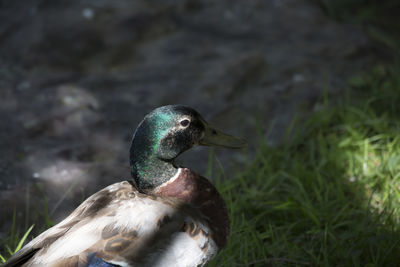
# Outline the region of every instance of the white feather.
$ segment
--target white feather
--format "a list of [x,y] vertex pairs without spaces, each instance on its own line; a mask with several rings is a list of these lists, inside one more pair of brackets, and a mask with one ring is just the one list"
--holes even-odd
[[[47,250],[39,251],[32,261],[32,266],[50,266],[58,260],[64,258],[68,258],[83,253],[100,241],[102,230],[107,226],[112,225],[116,228],[136,230],[139,238],[144,237],[153,233],[158,230],[159,226],[157,224],[159,218],[166,216],[172,217],[176,211],[170,206],[161,202],[147,198],[142,198],[136,197],[128,200],[115,202],[111,202],[109,208],[116,211],[115,216],[87,217],[73,226],[63,235],[49,246]],[[200,236],[195,239],[190,237],[186,232],[176,232],[171,237],[164,248],[151,254],[148,260],[150,266],[197,266],[214,257],[218,250],[217,246],[213,240],[209,239],[205,236]],[[43,239],[59,232],[62,226],[72,221],[74,217],[74,212],[69,217],[30,242],[27,247],[33,246]],[[209,233],[211,229],[197,221],[196,223],[205,233]],[[119,184],[115,184],[103,189],[109,191],[114,191],[119,188]],[[110,262],[122,266],[131,266],[126,263],[118,260]],[[83,206],[90,201],[95,200],[96,194],[84,202]],[[194,219],[189,217],[185,219],[188,223]]]
[[173,182],[178,178],[182,170],[182,168],[178,168],[178,170],[174,176],[172,177],[167,181],[159,186],[158,189],[160,189]]
[[[183,232],[177,232],[172,237],[172,241],[169,245],[164,251],[160,252],[161,255],[153,255],[158,260],[155,262],[151,262],[150,266],[164,267],[173,266],[179,267],[190,266],[199,266],[199,264],[203,265],[209,260],[215,256],[218,250],[218,248],[214,241],[203,236],[196,240],[190,237],[187,233]],[[205,246],[207,242],[208,244],[207,248],[204,252],[201,248]]]

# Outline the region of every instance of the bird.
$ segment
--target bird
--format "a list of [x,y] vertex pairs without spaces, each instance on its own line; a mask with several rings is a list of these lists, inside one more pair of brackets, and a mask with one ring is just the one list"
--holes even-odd
[[134,132],[129,153],[131,179],[110,185],[92,195],[82,203],[67,217],[59,223],[45,231],[28,243],[5,263],[4,267],[19,266],[78,266],[82,267],[141,266],[202,266],[216,256],[217,252],[226,245],[230,230],[229,216],[226,205],[222,197],[210,181],[190,169],[176,164],[175,159],[182,153],[195,146],[217,146],[236,149],[245,148],[246,140],[226,134],[207,123],[197,111],[190,107],[182,105],[167,105],[155,109],[146,115]]

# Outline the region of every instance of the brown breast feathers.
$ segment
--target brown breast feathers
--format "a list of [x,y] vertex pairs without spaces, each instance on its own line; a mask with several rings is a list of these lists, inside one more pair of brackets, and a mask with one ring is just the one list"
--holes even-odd
[[197,174],[186,168],[182,168],[178,177],[174,180],[157,188],[153,192],[154,194],[165,197],[173,197],[181,200],[198,208],[200,211],[207,219],[212,232],[212,237],[220,249],[225,246],[230,229],[229,224],[229,218],[225,203],[221,196],[213,185],[205,178]]

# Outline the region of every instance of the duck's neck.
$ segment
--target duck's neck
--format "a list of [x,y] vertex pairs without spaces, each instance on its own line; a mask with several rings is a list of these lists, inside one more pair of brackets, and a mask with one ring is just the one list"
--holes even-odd
[[164,142],[164,138],[168,137],[167,132],[168,134],[169,125],[165,125],[165,120],[166,114],[162,114],[160,115],[153,115],[149,117],[148,116],[141,122],[134,135],[130,150],[130,159],[131,173],[139,190],[143,192],[149,190],[153,189],[174,177],[178,170],[174,165],[174,160],[178,155],[181,150],[178,146],[172,148],[170,142]]
[[173,161],[168,161],[162,160],[153,155],[138,155],[135,153],[131,153],[131,170],[132,176],[135,180],[137,186],[140,191],[150,190],[157,187],[162,184],[168,181],[176,175],[178,171],[178,168],[174,166]]

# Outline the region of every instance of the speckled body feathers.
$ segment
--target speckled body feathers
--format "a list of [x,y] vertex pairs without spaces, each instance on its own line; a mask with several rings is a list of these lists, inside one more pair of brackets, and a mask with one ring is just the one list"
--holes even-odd
[[210,182],[187,169],[181,169],[177,178],[145,194],[139,193],[132,184],[126,181],[109,186],[90,197],[77,208],[71,215],[33,240],[7,262],[6,266],[88,266],[88,259],[94,253],[98,257],[107,262],[122,266],[196,266],[204,264],[217,253],[218,248],[224,245],[229,231],[229,221],[223,200]]

